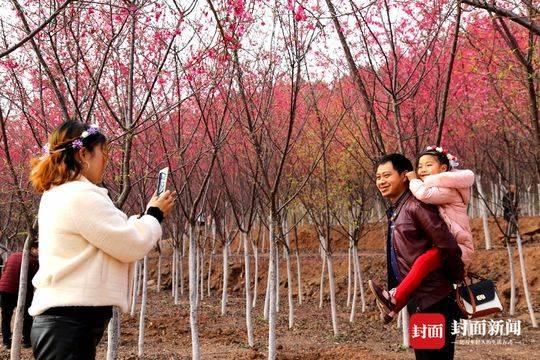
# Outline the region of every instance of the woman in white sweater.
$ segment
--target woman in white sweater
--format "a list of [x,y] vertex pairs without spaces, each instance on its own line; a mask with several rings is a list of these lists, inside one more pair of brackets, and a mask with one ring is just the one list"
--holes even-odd
[[31,182],[38,192],[43,193],[38,213],[40,251],[39,258],[40,268],[32,282],[36,290],[29,313],[35,317],[31,333],[31,340],[35,359],[94,359],[97,346],[112,315],[112,306],[118,306],[123,311],[127,311],[135,261],[143,257],[160,239],[162,232],[160,223],[170,211],[175,200],[169,191],[149,201],[145,215],[128,217],[114,206],[105,189],[98,186],[102,181],[107,160],[106,138],[95,125],[89,126],[77,121],[66,121],[52,133],[41,157],[32,161]]

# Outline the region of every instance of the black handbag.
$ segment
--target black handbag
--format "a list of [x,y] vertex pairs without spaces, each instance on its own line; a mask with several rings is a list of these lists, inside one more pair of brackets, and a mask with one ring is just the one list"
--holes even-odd
[[500,299],[498,295],[495,283],[491,280],[482,277],[472,273],[469,273],[461,283],[457,285],[456,294],[456,302],[462,313],[464,318],[471,319],[498,313],[502,311],[503,309]]

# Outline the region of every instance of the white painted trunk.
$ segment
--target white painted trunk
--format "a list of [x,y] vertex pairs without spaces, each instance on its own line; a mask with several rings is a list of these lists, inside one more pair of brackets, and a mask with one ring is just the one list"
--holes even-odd
[[[500,202],[499,198],[498,197],[498,193],[496,189],[496,185],[492,180],[490,183],[492,198],[493,204],[499,204]],[[494,206],[493,211],[496,217],[497,215],[498,217],[499,206]]]
[[328,274],[330,291],[331,309],[331,314],[334,336],[338,336],[339,334],[338,328],[337,309],[335,283],[333,265],[333,259],[332,254],[327,254],[326,257],[328,264]]
[[176,291],[178,290],[176,284],[176,260],[178,255],[178,251],[176,246],[173,246],[173,253],[171,265],[171,295],[174,299],[176,296]]
[[[197,241],[196,260],[196,266],[197,280],[199,283],[200,279],[200,238],[198,233],[197,236]],[[197,303],[197,307],[200,308],[200,299],[199,288],[200,284],[198,284],[197,287],[198,291],[197,292],[197,297],[196,299]]]
[[140,297],[142,293],[142,284],[143,270],[143,266],[142,261],[139,260],[137,263],[138,267],[138,271],[137,290],[137,296]]
[[130,315],[132,318],[135,314],[136,306],[137,294],[137,290],[139,275],[138,276],[139,270],[139,265],[138,267],[139,262],[136,262],[135,267],[135,271],[133,281],[133,286],[132,291],[133,291],[132,295],[132,299]]
[[144,353],[145,326],[146,305],[147,301],[147,292],[148,286],[147,288],[148,276],[148,256],[144,257],[142,273],[143,273],[142,287],[142,296],[140,313],[139,326],[138,349],[138,356],[142,357]]
[[522,277],[523,288],[531,321],[533,328],[538,328],[538,326],[530,294],[529,289],[526,272],[526,268],[524,256],[522,247],[521,238],[518,230],[516,233],[517,237],[516,242],[517,244],[520,263],[520,269]]
[[200,290],[200,300],[203,300],[204,298],[204,252],[205,254],[204,247],[201,251],[201,258],[200,262],[201,270],[200,275],[201,285],[199,285]]
[[181,259],[180,255],[177,248],[175,248],[176,252],[176,255],[174,259],[175,276],[174,287],[174,303],[175,305],[179,305],[180,301],[180,293],[183,293],[183,286],[180,286],[180,292],[179,289],[179,281],[183,282],[182,274]]
[[[177,289],[178,287],[178,281],[180,284],[179,286],[180,290],[180,295],[184,295],[184,291],[185,287],[183,273],[183,260],[185,257],[186,252],[185,245],[187,241],[186,242],[183,236],[182,239],[183,246],[182,250],[182,253],[177,255],[176,263],[177,283]],[[175,304],[178,304],[178,295],[175,300]]]
[[30,250],[32,240],[30,231],[29,232],[24,243],[23,253],[19,275],[19,281],[17,305],[15,309],[15,313],[14,326],[12,334],[10,357],[11,360],[20,360],[22,334],[24,319],[24,315],[28,284],[31,279],[28,279],[28,274]]
[[[513,316],[514,314],[515,316],[516,293],[515,274],[513,262],[512,245],[508,242],[510,241],[506,241],[508,257],[509,264],[510,284],[510,300],[509,315]],[[507,230],[507,235],[509,231],[509,227]]]
[[527,190],[527,199],[528,205],[527,203],[528,212],[528,216],[532,216],[533,210],[533,195],[531,191],[531,187],[530,186]]
[[353,252],[356,271],[358,277],[358,281],[360,292],[361,302],[362,308],[361,306],[361,311],[363,314],[366,310],[366,306],[365,293],[363,284],[362,273],[359,259],[358,250],[357,246],[354,246],[354,252]]
[[289,319],[289,329],[292,329],[294,325],[294,309],[293,292],[292,275],[290,253],[290,240],[289,233],[287,229],[288,225],[286,219],[284,222],[284,231],[286,231],[285,239],[287,247],[285,250],[286,265],[287,275],[287,293],[288,297]]
[[158,258],[157,275],[157,280],[156,289],[158,293],[160,292],[161,288],[162,268],[161,270],[162,264],[162,253],[160,250]]
[[[348,265],[347,288],[347,301],[346,305],[348,308],[351,304],[352,286],[352,260],[351,262],[352,256],[352,247],[353,246],[349,245],[348,250],[348,255],[347,259]],[[356,290],[356,283],[355,285],[355,292]]]
[[113,314],[111,319],[108,325],[108,336],[107,351],[107,355],[106,360],[117,360],[117,354],[118,350],[120,335],[120,327],[119,310],[117,306],[113,306]]
[[229,270],[228,263],[229,249],[229,245],[227,241],[223,244],[222,254],[223,258],[223,280],[222,278],[223,284],[222,293],[221,310],[221,314],[222,316],[226,314],[226,307],[228,299],[228,279],[229,275],[228,270]]
[[301,271],[301,265],[299,251],[298,246],[295,251],[296,255],[297,273],[297,277],[298,297],[298,303],[301,305],[303,301],[303,289]]
[[[261,232],[261,238],[262,236],[261,243],[261,252],[264,253],[265,249],[265,241],[266,237],[265,235],[266,233],[264,227],[263,230]],[[263,226],[261,221],[259,226]]]
[[481,213],[485,240],[485,244],[486,250],[490,250],[492,247],[492,242],[491,235],[489,231],[488,220],[488,212],[486,203],[487,199],[484,192],[482,187],[481,176],[477,175],[476,185],[481,199]]
[[258,292],[258,277],[259,265],[258,248],[256,245],[252,244],[253,245],[254,257],[254,263],[255,261],[254,267],[255,267],[254,277],[253,298],[252,305],[253,309],[256,305],[256,303]]
[[198,290],[198,282],[196,268],[196,255],[197,243],[193,225],[189,225],[189,254],[188,258],[189,264],[189,290],[190,312],[190,326],[191,332],[192,354],[192,360],[200,360],[200,349],[199,338],[198,309],[197,298]]
[[354,269],[353,292],[351,302],[351,309],[349,319],[349,323],[353,323],[355,318],[356,312],[356,307],[358,287],[358,278],[356,272],[356,265],[352,268]]
[[245,298],[246,326],[248,341],[248,345],[253,348],[254,344],[254,341],[252,319],[251,311],[252,307],[251,296],[250,284],[251,286],[250,271],[250,263],[248,242],[247,233],[242,233],[244,253],[245,273]]
[[323,256],[321,257],[322,263],[321,269],[320,284],[320,292],[319,307],[321,310],[323,305],[324,299],[324,278],[326,263],[325,257]]
[[[270,297],[270,292],[271,272],[276,270],[275,269],[274,267],[273,271],[271,268],[273,263],[270,260],[270,255],[268,255],[268,265],[267,278],[266,289],[264,307],[263,312],[263,316],[265,320],[269,320]],[[275,273],[274,276],[275,278]]]
[[400,315],[402,319],[403,339],[403,346],[408,348],[410,346],[409,331],[409,316],[408,311],[406,305],[401,311],[399,317]]
[[207,279],[207,296],[210,297],[211,295],[211,280],[213,261],[214,251],[214,247],[212,244],[212,250],[209,256],[208,272]]
[[275,294],[276,304],[275,309],[276,307],[276,312],[279,313],[280,295],[280,281],[279,260],[279,253],[278,246],[276,243],[275,260],[275,270],[276,278],[275,276],[276,286]]
[[269,319],[268,346],[268,360],[275,360],[277,355],[276,350],[276,326],[277,322],[276,301],[276,285],[277,281],[276,274],[277,265],[275,256],[277,252],[276,245],[274,238],[274,233],[277,225],[271,214],[269,221],[269,269],[269,311],[268,317]]
[[208,275],[207,284],[208,289],[207,291],[209,298],[211,295],[211,278],[212,272],[213,260],[215,253],[216,240],[217,232],[215,219],[212,219],[212,235],[211,239],[212,243],[212,250],[210,256],[208,271]]

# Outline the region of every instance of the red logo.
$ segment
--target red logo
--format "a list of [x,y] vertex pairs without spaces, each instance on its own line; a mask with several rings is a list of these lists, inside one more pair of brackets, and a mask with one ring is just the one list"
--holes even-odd
[[446,324],[445,317],[439,313],[420,313],[414,314],[410,317],[409,328],[410,346],[415,349],[439,349],[443,348],[445,344],[446,328]]

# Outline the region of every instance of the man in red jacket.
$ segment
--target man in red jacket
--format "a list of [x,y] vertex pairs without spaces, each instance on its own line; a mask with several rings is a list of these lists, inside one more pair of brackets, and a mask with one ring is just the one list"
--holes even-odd
[[[0,305],[2,312],[1,326],[3,344],[8,350],[11,346],[11,322],[14,310],[17,305],[19,285],[20,271],[22,260],[22,252],[15,252],[8,257],[0,279]],[[32,318],[28,313],[28,309],[32,301],[34,289],[31,282],[38,269],[37,246],[33,245],[30,252],[28,271],[28,284],[27,291],[24,314],[23,331],[23,347],[27,348],[31,346],[30,339],[30,332],[32,324]]]

